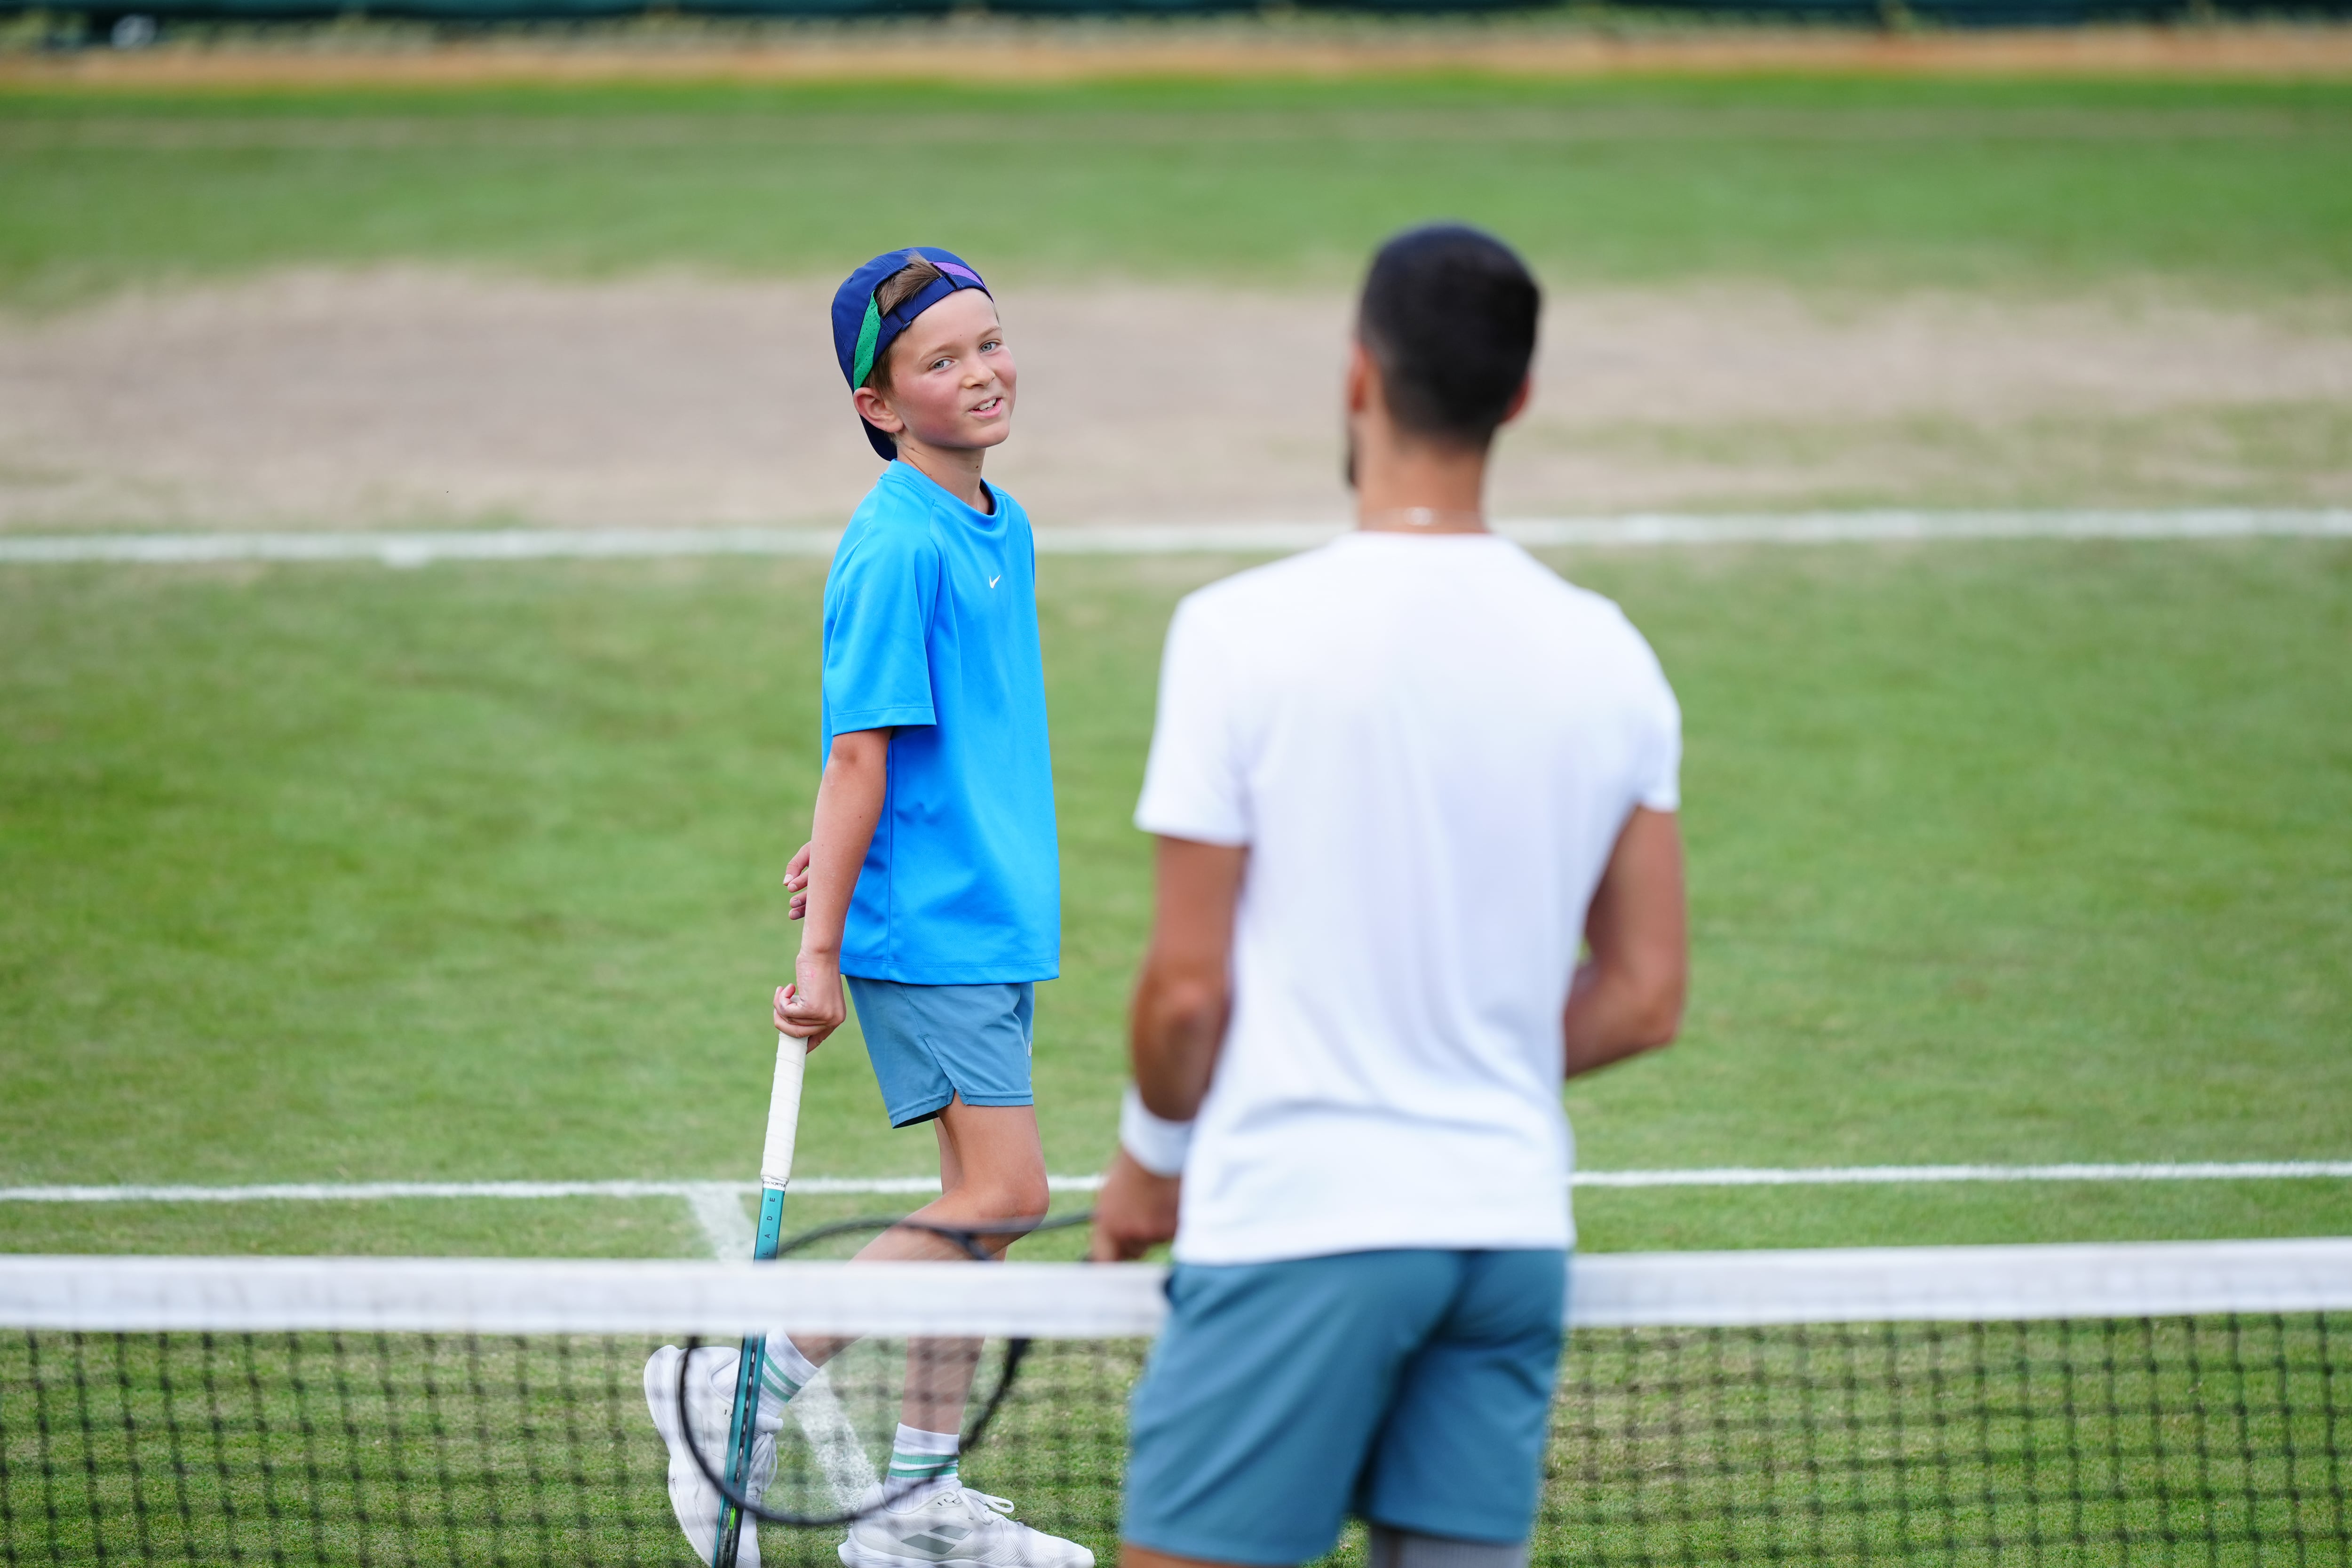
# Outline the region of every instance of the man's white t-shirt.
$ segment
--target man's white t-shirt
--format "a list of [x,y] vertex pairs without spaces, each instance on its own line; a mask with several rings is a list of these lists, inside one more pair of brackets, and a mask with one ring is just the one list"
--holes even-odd
[[1225,1265],[1386,1248],[1558,1247],[1572,1243],[1567,1189],[1572,1142],[1561,1104],[1562,1015],[1591,895],[1633,809],[1675,810],[1680,749],[1678,706],[1651,648],[1612,602],[1570,584],[1499,536],[1353,533],[1314,552],[1231,577],[1186,597],[1171,624],[1139,826],[1156,835],[1250,848],[1234,943],[1232,1018],[1186,1160],[1176,1258]]

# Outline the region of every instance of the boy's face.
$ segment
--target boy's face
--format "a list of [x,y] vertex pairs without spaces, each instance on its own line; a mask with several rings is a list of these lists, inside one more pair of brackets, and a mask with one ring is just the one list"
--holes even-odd
[[982,289],[963,288],[926,310],[889,347],[890,390],[886,395],[868,388],[857,388],[853,397],[860,416],[885,432],[931,448],[973,450],[992,447],[1008,437],[1018,374],[990,296]]

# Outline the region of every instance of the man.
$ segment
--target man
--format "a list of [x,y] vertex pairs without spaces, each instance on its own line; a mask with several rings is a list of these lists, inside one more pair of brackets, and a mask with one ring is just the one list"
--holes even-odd
[[1350,1510],[1369,1521],[1374,1568],[1514,1568],[1527,1558],[1562,1326],[1570,1225],[1560,1080],[1668,1042],[1678,1028],[1687,969],[1678,805],[1679,710],[1651,649],[1612,603],[1569,584],[1486,528],[1481,502],[1492,437],[1527,402],[1539,291],[1518,258],[1486,234],[1451,226],[1404,233],[1379,252],[1364,287],[1346,392],[1358,530],[1324,549],[1230,578],[1186,598],[1171,624],[1139,826],[1158,836],[1156,922],[1132,1009],[1134,1078],[1097,1224],[1095,1255],[1117,1259],[1173,1237],[1171,1319],[1134,1399],[1124,1563],[1297,1563],[1328,1552]]

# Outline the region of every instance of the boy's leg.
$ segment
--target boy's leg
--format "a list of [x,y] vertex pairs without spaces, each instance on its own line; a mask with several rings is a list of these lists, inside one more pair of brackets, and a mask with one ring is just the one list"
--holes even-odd
[[[940,1196],[908,1217],[916,1222],[999,1234],[981,1237],[980,1245],[999,1257],[1022,1231],[1043,1217],[1050,1201],[1034,1106],[966,1106],[958,1098],[935,1121],[943,1189]],[[981,1342],[964,1339],[918,1339],[908,1344],[898,1436],[894,1439],[891,1475],[896,1482],[917,1483],[955,1476],[966,1402],[978,1363]],[[855,1342],[848,1337],[787,1337],[774,1358],[774,1392],[787,1397],[814,1372]],[[856,1255],[858,1260],[967,1259],[971,1254],[950,1239],[909,1226],[879,1235]]]
[[[1044,1216],[1050,1203],[1028,1072],[1034,989],[1027,984],[941,987],[898,985],[849,979],[848,983],[894,1127],[933,1119],[940,1160],[942,1194],[910,1218],[980,1233],[979,1246],[994,1257]],[[898,1501],[909,1510],[945,1509],[962,1516],[974,1509],[956,1483],[957,1448],[979,1346],[968,1341],[916,1341],[910,1347],[898,1434],[892,1444],[892,1474],[916,1483]],[[697,1522],[717,1512],[717,1496],[679,1455],[687,1417],[666,1420],[677,1380],[674,1349],[666,1349],[647,1363],[646,1395],[671,1454],[672,1500],[698,1553],[708,1551]],[[854,1337],[794,1336],[780,1331],[768,1336],[759,1418],[763,1433],[781,1426],[785,1406]],[[984,1510],[951,1527],[989,1542],[998,1562],[1006,1551],[1033,1568],[1093,1568],[1092,1553]],[[862,1259],[970,1258],[970,1252],[949,1238],[902,1226],[877,1237],[857,1255]],[[880,1529],[878,1544],[850,1540],[841,1549],[848,1568],[937,1568],[929,1563],[905,1563]],[[734,1359],[729,1352],[704,1380],[714,1401],[732,1384]]]
[[[1012,1242],[1044,1217],[1051,1199],[1034,1107],[970,1107],[958,1099],[942,1112],[936,1124],[941,1163],[942,1195],[913,1216],[924,1222],[986,1233],[976,1238],[992,1257],[1000,1258]],[[910,1342],[901,1418],[904,1426],[923,1433],[950,1434],[961,1432],[967,1396],[977,1366],[980,1341],[940,1339]],[[867,1254],[897,1237],[930,1246],[921,1256],[970,1257],[944,1237],[902,1229],[876,1238]]]
[[[1049,1202],[1029,1076],[1034,986],[1023,983],[929,987],[852,977],[845,978],[875,1073],[894,1128],[932,1120],[940,1157],[942,1195],[908,1217],[914,1221],[958,1228],[1006,1230],[1002,1237],[982,1238],[991,1254],[1000,1255],[1020,1229],[1043,1218]],[[857,1255],[860,1260],[964,1258],[971,1255],[950,1239],[903,1227],[879,1236]],[[821,1366],[855,1339],[814,1337],[795,1342],[811,1367]]]
[[[908,1216],[912,1222],[999,1234],[978,1238],[991,1256],[1000,1257],[1019,1234],[1043,1218],[1050,1200],[1034,1107],[975,1107],[952,1100],[935,1121],[941,1166],[942,1195]],[[905,1426],[923,1432],[951,1433],[961,1430],[964,1404],[977,1364],[979,1342],[958,1338],[911,1342],[901,1418]],[[964,1260],[971,1255],[953,1240],[908,1226],[884,1232],[856,1254],[856,1260]],[[810,1337],[795,1342],[810,1363],[821,1366],[855,1340]]]
[[[900,1226],[877,1237],[858,1254],[859,1260],[969,1259],[972,1253],[956,1241],[920,1228],[923,1225],[972,1232],[981,1249],[994,1258],[1044,1216],[1050,1201],[1033,1100],[1030,1068],[1034,987],[1025,984],[923,986],[851,979],[849,983],[873,1067],[895,1126],[932,1120],[940,1154],[942,1194]],[[975,1341],[936,1339],[911,1342],[902,1394],[901,1427],[892,1447],[891,1477],[901,1482],[954,1481],[959,1434],[981,1347]],[[784,1401],[854,1339],[783,1334],[772,1337],[768,1392]]]
[[[919,1340],[910,1342],[899,1429],[893,1440],[886,1509],[859,1520],[837,1552],[845,1568],[976,1568],[1014,1564],[1016,1568],[1096,1568],[1093,1553],[1082,1545],[1046,1534],[1000,1512],[1007,1504],[964,1491],[958,1472],[960,1440],[980,1345],[973,1340]],[[960,1093],[941,1113],[937,1129],[944,1191],[917,1216],[942,1226],[1000,1233],[979,1240],[993,1257],[1044,1215],[1048,1201],[1044,1160],[1032,1106],[968,1105]],[[970,1258],[970,1253],[942,1237],[901,1228],[878,1238],[860,1256]]]
[[[978,1239],[992,1256],[1001,1256],[1012,1242],[1044,1217],[1051,1200],[1034,1107],[969,1107],[957,1099],[940,1113],[935,1124],[941,1166],[942,1195],[907,1216],[909,1224],[884,1232],[856,1254],[855,1260],[966,1260],[971,1255],[952,1240],[915,1227],[926,1224],[959,1229],[1002,1231]],[[856,1341],[853,1337],[807,1336],[795,1342],[811,1364],[821,1366]]]
[[[970,1106],[958,1098],[943,1110],[935,1124],[941,1166],[942,1194],[910,1218],[953,1228],[1003,1232],[978,1238],[992,1254],[1000,1256],[1010,1244],[1044,1218],[1051,1201],[1034,1106]],[[958,1258],[970,1254],[940,1237],[927,1238]]]

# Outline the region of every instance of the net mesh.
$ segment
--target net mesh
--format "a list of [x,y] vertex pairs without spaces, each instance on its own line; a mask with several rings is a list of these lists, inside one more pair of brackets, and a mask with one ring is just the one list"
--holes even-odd
[[[1788,1316],[1799,1307],[1759,1298],[1752,1273],[1724,1276],[1735,1297],[1708,1298],[1682,1259],[1657,1261],[1659,1307],[1621,1310],[1643,1292],[1642,1259],[1613,1259],[1617,1310],[1580,1310],[1556,1396],[1535,1558],[1544,1563],[2344,1563],[2352,1560],[2345,1479],[2352,1394],[2340,1359],[2352,1330],[2344,1267],[2275,1310],[2271,1289],[2237,1289],[2251,1310],[2171,1311],[2180,1291],[2149,1293],[2145,1313],[2104,1290],[2085,1313],[1970,1317],[1966,1307],[1885,1321],[1858,1300],[1832,1321],[1706,1321]],[[94,1304],[87,1289],[60,1308],[53,1277],[0,1332],[0,1559],[6,1563],[692,1563],[664,1491],[667,1455],[647,1412],[643,1368],[657,1344],[740,1331],[743,1307],[705,1308],[671,1332],[504,1331],[528,1310],[483,1309],[510,1285],[447,1293],[446,1332],[366,1328],[369,1289],[321,1308],[313,1293],[285,1300],[288,1328],[267,1329],[272,1286],[259,1279],[215,1328],[187,1325],[198,1308]],[[1148,1332],[1069,1332],[1135,1317],[1132,1279],[1105,1282],[1119,1300],[1087,1311],[1087,1274],[1055,1269],[1054,1300],[997,1415],[961,1467],[967,1485],[1013,1500],[1023,1521],[1114,1559],[1128,1398],[1150,1347]],[[867,1294],[814,1313],[831,1332],[863,1316],[891,1325],[826,1372],[832,1418],[786,1423],[776,1437],[778,1486],[842,1486],[844,1423],[869,1465],[887,1452],[907,1334]],[[842,1531],[761,1528],[762,1563],[833,1565]],[[926,1310],[950,1321],[961,1278],[906,1279]],[[789,1263],[767,1270],[765,1307],[814,1300]],[[436,1304],[414,1290],[376,1320],[412,1324]],[[690,1299],[717,1266],[680,1265],[677,1299]],[[2196,1299],[2233,1299],[2227,1258]],[[973,1310],[973,1327],[1002,1328],[1003,1304]]]

